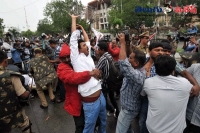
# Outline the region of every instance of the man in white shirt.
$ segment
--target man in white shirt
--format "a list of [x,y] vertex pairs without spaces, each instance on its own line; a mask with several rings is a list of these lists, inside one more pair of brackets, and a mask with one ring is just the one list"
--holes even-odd
[[186,126],[186,109],[192,85],[187,79],[180,77],[176,77],[171,75],[174,71],[175,70],[176,62],[174,58],[166,55],[162,55],[162,56],[157,57],[155,61],[155,66],[157,75],[151,78],[145,80],[144,87],[143,85],[143,90],[147,95],[149,102],[148,112],[147,117],[146,124],[148,129],[150,133],[182,133]]
[[[106,133],[106,104],[105,99],[101,91],[101,84],[99,79],[98,81],[99,75],[96,75],[96,79],[93,77],[87,82],[78,86],[78,91],[81,95],[81,99],[82,101],[85,118],[85,124],[84,128],[83,133],[90,133],[94,132],[94,130],[97,118],[99,117],[101,122],[100,121],[100,125],[98,129],[100,133]],[[88,36],[83,27],[79,25],[77,28],[76,22],[76,18],[77,20],[78,16],[70,15],[72,19],[72,34],[70,38],[70,47],[71,51],[70,56],[71,62],[73,67],[76,72],[91,71],[95,69],[95,65],[90,53],[91,52],[91,48]],[[84,39],[84,40],[80,39],[81,37],[80,31],[81,29]],[[77,30],[78,27],[79,30]]]

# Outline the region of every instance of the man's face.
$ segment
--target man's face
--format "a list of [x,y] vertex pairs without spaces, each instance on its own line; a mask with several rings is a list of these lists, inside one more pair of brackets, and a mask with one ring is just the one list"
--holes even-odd
[[99,48],[98,47],[98,52],[101,57],[104,53],[104,50],[102,50]]
[[149,52],[150,58],[152,58],[154,60],[157,56],[162,55],[163,55],[163,48],[161,47],[156,47],[158,48],[154,48],[150,51]]
[[87,57],[89,54],[89,49],[85,42],[81,42],[80,45],[81,48],[79,50],[80,53],[84,53]]
[[117,44],[116,40],[113,40],[112,43],[112,48],[114,48],[118,45]]
[[149,37],[144,36],[146,37],[141,38],[141,42],[142,44],[146,44],[146,46],[149,40]]
[[7,67],[8,65],[8,59],[5,59],[2,64],[3,64],[3,67]]
[[20,41],[16,41],[16,42],[19,46],[20,42]]
[[66,64],[71,65],[71,62],[70,55],[66,56],[61,58],[61,62],[65,63]]
[[167,36],[167,40],[171,40],[172,39],[171,36]]
[[57,48],[56,47],[56,44],[52,43],[51,45],[50,43],[50,47],[53,49]]
[[135,53],[132,52],[130,55],[128,61],[129,59],[129,62],[133,68],[137,68],[139,66],[139,62],[136,60],[135,59]]
[[167,49],[163,49],[163,55],[167,55],[170,56],[171,54],[171,50]]

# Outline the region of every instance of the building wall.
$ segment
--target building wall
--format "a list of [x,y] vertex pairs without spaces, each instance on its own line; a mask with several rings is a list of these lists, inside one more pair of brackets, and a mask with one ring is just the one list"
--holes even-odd
[[86,20],[92,22],[91,24],[91,28],[92,27],[98,30],[103,30],[107,29],[108,25],[108,13],[110,9],[110,7],[109,9],[110,4],[105,2],[100,2],[96,1],[92,3],[90,3],[88,4],[85,15]]

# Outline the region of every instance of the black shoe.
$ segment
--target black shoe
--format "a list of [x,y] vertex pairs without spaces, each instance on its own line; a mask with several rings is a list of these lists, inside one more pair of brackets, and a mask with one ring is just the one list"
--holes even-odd
[[40,105],[41,108],[43,109],[47,109],[49,107],[47,106]]
[[55,98],[51,100],[52,103],[56,103],[56,98]]

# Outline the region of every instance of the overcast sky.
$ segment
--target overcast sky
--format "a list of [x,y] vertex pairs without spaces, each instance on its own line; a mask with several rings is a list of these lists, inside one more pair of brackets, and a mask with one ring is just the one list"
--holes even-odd
[[[0,0],[1,4],[0,5],[0,18],[3,18],[4,22],[5,27],[6,25],[6,30],[10,27],[16,27],[23,31],[27,30],[26,18],[27,18],[27,22],[29,26],[29,29],[33,31],[36,31],[37,27],[37,24],[39,20],[44,18],[43,13],[43,11],[46,5],[46,3],[51,2],[51,0]],[[92,1],[94,0],[81,0],[83,4],[84,5],[86,6],[88,2]],[[26,14],[25,16],[25,12],[26,10]]]

